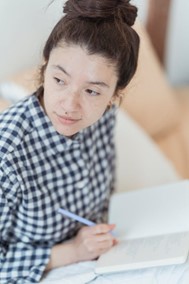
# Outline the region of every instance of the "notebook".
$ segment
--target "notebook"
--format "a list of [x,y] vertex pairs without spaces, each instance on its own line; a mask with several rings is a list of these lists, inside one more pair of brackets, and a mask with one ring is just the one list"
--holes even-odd
[[117,193],[112,196],[110,204],[109,223],[116,223],[116,233],[119,239],[119,244],[114,247],[99,258],[96,264],[95,271],[97,274],[101,274],[145,268],[184,263],[188,257],[189,249],[189,224],[188,220],[189,214],[189,181],[186,180],[175,183],[150,188],[146,188],[130,192]]

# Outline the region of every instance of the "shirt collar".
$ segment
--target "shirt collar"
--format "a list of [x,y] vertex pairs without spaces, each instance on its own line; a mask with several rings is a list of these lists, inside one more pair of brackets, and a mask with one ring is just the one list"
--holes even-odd
[[55,153],[56,151],[61,152],[71,147],[76,148],[78,148],[81,136],[81,133],[79,133],[73,138],[75,139],[71,139],[60,134],[56,131],[49,118],[48,118],[39,102],[39,100],[36,94],[35,92],[32,96],[30,96],[28,108],[29,121],[30,120],[32,125],[37,131],[43,142],[49,149]]

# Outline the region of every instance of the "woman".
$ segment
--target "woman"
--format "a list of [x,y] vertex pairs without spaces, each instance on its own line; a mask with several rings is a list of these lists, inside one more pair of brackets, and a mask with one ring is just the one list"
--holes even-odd
[[[101,1],[93,0],[68,0],[64,7],[65,16],[58,22],[49,37],[44,48],[44,63],[40,71],[40,86],[34,94],[5,111],[0,117],[0,199],[1,205],[0,210],[1,221],[0,225],[1,239],[1,283],[15,283],[36,282],[40,280],[45,270],[81,261],[95,259],[108,250],[115,244],[116,240],[110,232],[114,228],[114,224],[106,224],[106,217],[110,195],[114,188],[114,141],[115,109],[114,102],[121,97],[121,90],[125,88],[133,76],[137,66],[139,43],[139,38],[136,32],[132,29],[138,10],[126,0],[115,1],[105,0]],[[95,226],[87,227],[73,220],[66,218],[58,213],[58,208],[63,208],[95,222]]]

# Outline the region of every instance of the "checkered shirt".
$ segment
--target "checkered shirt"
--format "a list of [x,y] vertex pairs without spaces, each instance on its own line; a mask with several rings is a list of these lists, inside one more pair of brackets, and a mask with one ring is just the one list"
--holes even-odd
[[57,133],[39,103],[37,96],[33,94],[4,112],[0,116],[0,261],[0,284],[14,284],[35,283],[40,280],[50,257],[51,249],[54,245],[65,241],[75,236],[82,225],[57,213],[58,209],[61,207],[97,223],[103,222],[104,214],[107,210],[109,198],[114,186],[115,160],[114,138],[115,115],[115,108],[105,112],[98,122],[78,133],[73,140]]

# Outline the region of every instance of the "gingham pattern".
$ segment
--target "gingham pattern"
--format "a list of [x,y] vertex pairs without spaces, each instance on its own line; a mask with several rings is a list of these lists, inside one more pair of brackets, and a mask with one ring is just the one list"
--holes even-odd
[[102,222],[107,208],[109,197],[114,185],[114,168],[115,156],[113,136],[115,121],[115,108],[106,112],[98,122],[77,134],[73,141],[57,133],[48,118],[44,113],[35,93],[0,115],[0,235],[1,239],[0,256],[1,260],[0,269],[0,284],[38,282],[40,279],[49,260],[51,248],[54,244],[62,242],[73,237],[82,225],[57,213],[58,208],[62,207],[91,220],[95,222]]

